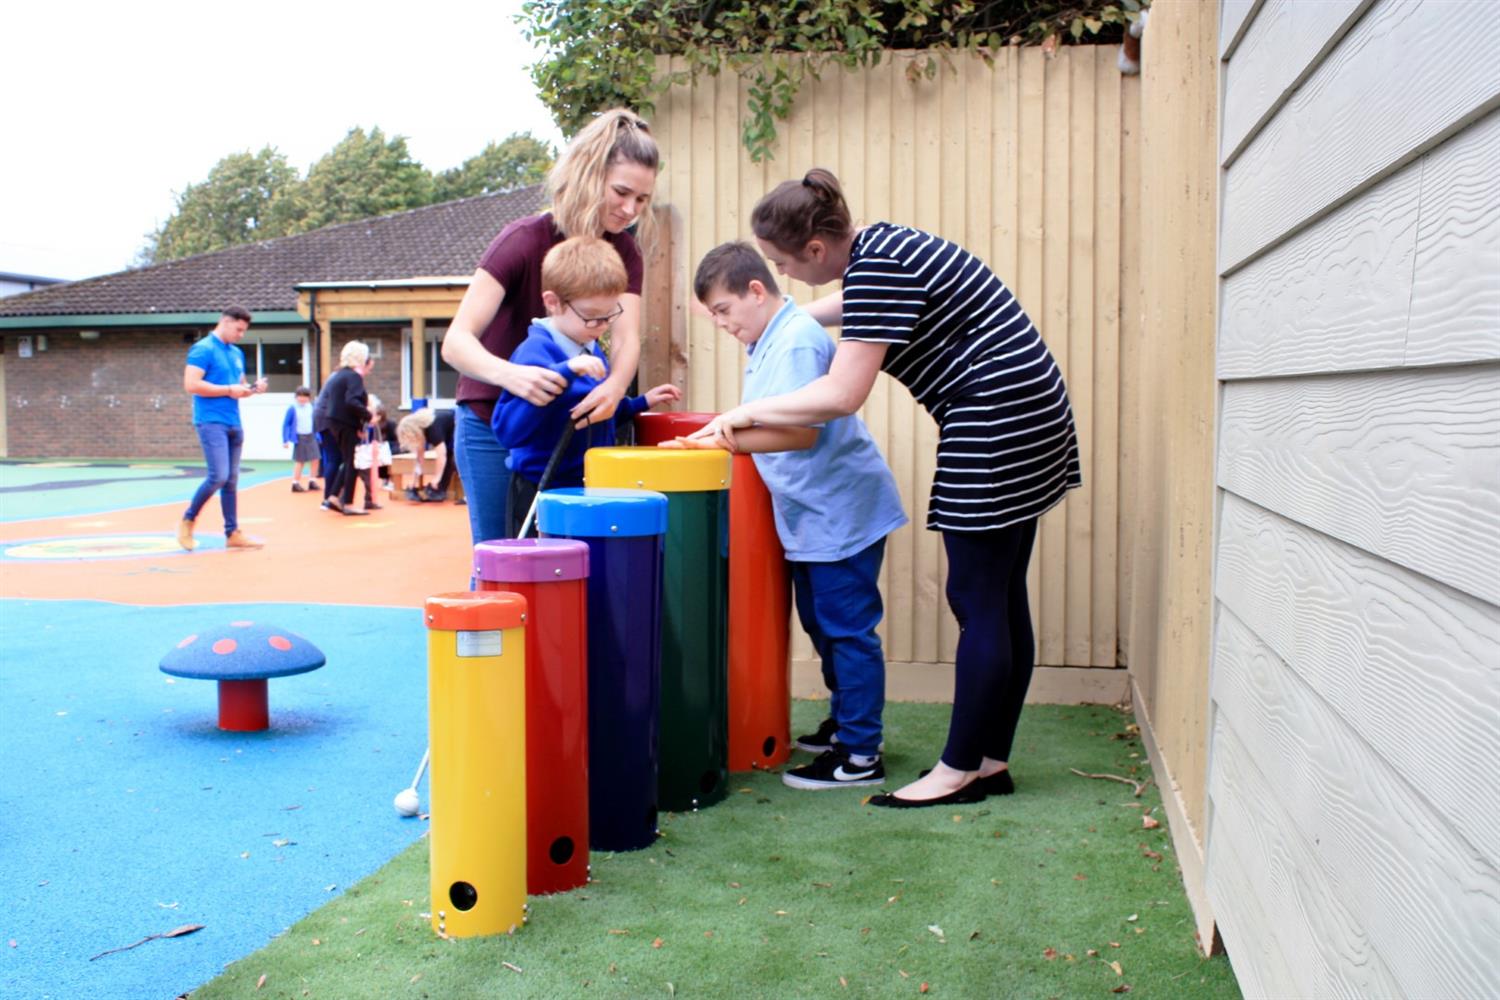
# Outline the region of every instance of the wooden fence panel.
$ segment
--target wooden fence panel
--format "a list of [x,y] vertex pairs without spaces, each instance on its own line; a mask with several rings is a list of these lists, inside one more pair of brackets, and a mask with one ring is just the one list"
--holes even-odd
[[[781,123],[772,161],[755,165],[738,141],[745,113],[745,84],[728,74],[675,90],[659,102],[651,122],[666,154],[656,200],[669,211],[680,238],[671,245],[671,314],[688,349],[686,408],[719,411],[738,402],[743,352],[692,309],[691,276],[704,253],[725,239],[750,239],[749,218],[755,201],[778,183],[821,165],[838,174],[857,222],[897,220],[957,241],[985,259],[1016,292],[1039,326],[1068,381],[1080,429],[1086,486],[1043,520],[1030,580],[1041,665],[1114,668],[1119,662],[1122,586],[1120,451],[1135,413],[1122,406],[1121,353],[1140,328],[1134,296],[1136,137],[1138,80],[1119,76],[1113,47],[1068,47],[1049,58],[1037,48],[1000,50],[989,65],[978,57],[958,56],[932,78],[908,79],[908,67],[925,67],[927,53],[894,53],[859,73],[830,68],[804,83],[791,119]],[[882,378],[861,414],[891,465],[912,523],[889,538],[884,573],[886,655],[892,664],[951,663],[959,634],[943,596],[944,563],[940,538],[924,528],[936,447],[936,425],[900,385]],[[834,289],[786,282],[786,291],[805,303]],[[794,642],[793,660],[810,660],[812,651],[800,633]]]

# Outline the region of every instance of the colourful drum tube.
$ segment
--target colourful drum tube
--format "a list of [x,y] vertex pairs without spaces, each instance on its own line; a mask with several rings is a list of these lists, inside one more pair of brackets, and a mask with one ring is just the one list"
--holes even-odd
[[629,851],[651,846],[657,835],[661,585],[668,502],[661,494],[642,491],[569,488],[541,493],[538,503],[537,524],[544,539],[574,539],[588,546],[589,570],[587,585],[589,846],[596,851]]
[[[784,552],[776,529],[771,497],[750,455],[733,455],[729,505],[728,590],[728,767],[731,773],[773,768],[784,764],[790,757],[790,629],[791,587]],[[660,413],[644,412],[636,416],[636,443],[647,447],[692,433],[706,424],[715,414],[674,412]]]
[[428,651],[431,830],[429,834],[432,925],[439,936],[464,937],[514,932],[526,920],[525,679],[525,600],[516,594],[463,592],[431,596],[425,601],[424,620],[428,630]]
[[651,489],[667,495],[668,518],[663,567],[661,687],[658,797],[661,809],[683,811],[705,807],[723,799],[727,789],[727,584],[725,568],[730,455],[719,450],[677,450],[637,447],[591,449],[585,456],[585,481],[590,487]]
[[528,606],[526,654],[526,748],[527,890],[530,895],[543,895],[582,887],[589,879],[587,648],[587,588],[589,548],[583,541],[559,539],[502,539],[479,543],[474,549],[474,573],[479,592],[504,591],[522,595]]

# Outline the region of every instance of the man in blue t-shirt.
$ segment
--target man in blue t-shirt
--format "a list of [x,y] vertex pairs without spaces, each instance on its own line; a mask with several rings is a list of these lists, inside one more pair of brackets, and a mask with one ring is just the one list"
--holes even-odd
[[237,482],[243,438],[238,400],[267,389],[263,378],[250,385],[245,382],[244,356],[238,345],[251,323],[251,314],[240,306],[230,306],[223,311],[215,328],[189,349],[183,380],[184,390],[193,397],[193,421],[206,459],[207,475],[195,493],[177,529],[178,544],[190,552],[196,546],[193,531],[198,513],[216,491],[220,494],[227,548],[258,549],[262,544],[245,536],[237,526]]

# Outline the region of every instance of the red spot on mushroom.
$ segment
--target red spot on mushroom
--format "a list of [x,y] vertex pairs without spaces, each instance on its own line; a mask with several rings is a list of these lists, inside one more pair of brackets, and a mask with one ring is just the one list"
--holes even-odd
[[232,654],[237,648],[237,641],[225,638],[215,642],[212,647],[213,652],[222,655]]
[[235,621],[230,623],[233,627],[242,628],[252,626],[254,621]]
[[280,651],[286,651],[292,649],[292,642],[288,639],[279,635],[274,635],[269,637],[268,642],[274,648]]
[[179,649],[184,648],[196,641],[198,637],[197,634],[192,634],[180,641],[177,645]]

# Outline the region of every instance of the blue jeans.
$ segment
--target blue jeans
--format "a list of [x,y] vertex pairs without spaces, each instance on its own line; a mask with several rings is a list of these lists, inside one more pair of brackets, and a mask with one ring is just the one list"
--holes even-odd
[[226,537],[237,529],[237,482],[244,436],[242,427],[219,423],[203,423],[195,425],[203,450],[207,467],[207,475],[196,491],[184,515],[184,519],[196,520],[202,508],[214,493],[219,491]]
[[454,457],[464,487],[473,543],[508,537],[506,513],[506,506],[511,474],[507,466],[509,451],[499,443],[489,425],[473,413],[467,404],[456,405]]
[[790,562],[796,605],[801,622],[821,660],[825,683],[830,690],[831,714],[839,728],[836,737],[841,747],[853,755],[876,755],[880,749],[885,686],[885,664],[882,646],[876,630],[884,613],[878,583],[885,543],[883,538],[851,557],[832,563]]

